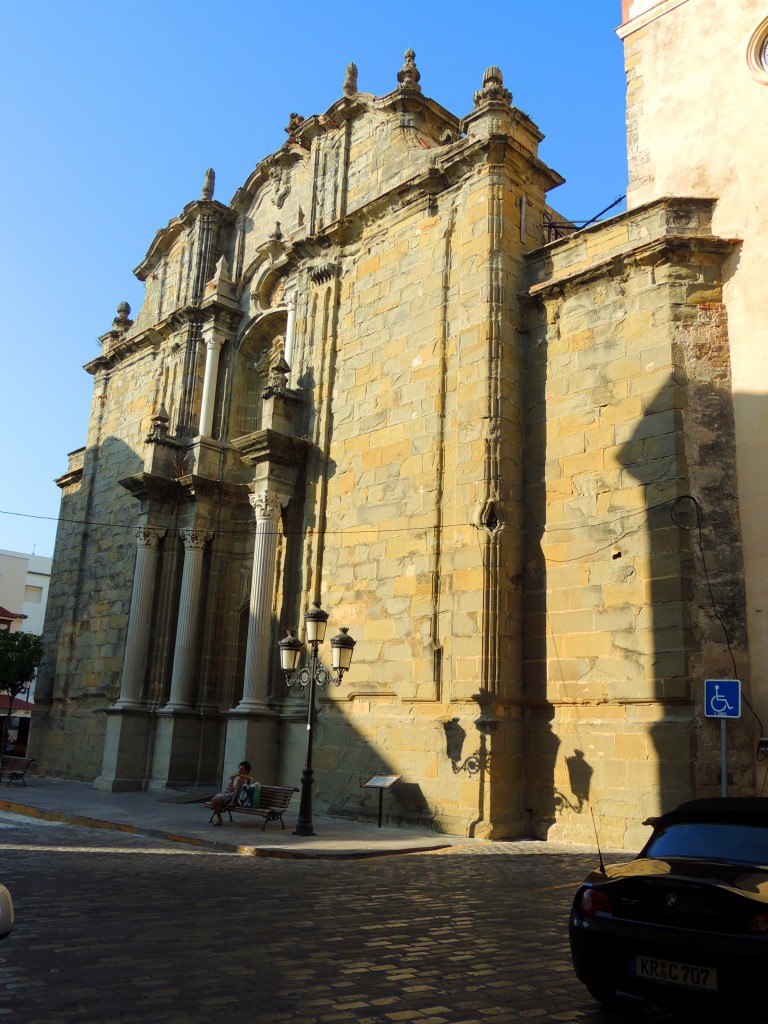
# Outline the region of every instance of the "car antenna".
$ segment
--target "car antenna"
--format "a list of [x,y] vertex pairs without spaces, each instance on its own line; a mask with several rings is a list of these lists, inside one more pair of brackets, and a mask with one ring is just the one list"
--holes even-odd
[[600,872],[604,875],[606,874],[605,868],[600,848],[599,839],[595,818],[593,810],[590,804],[590,811],[592,818],[595,835],[599,861]]

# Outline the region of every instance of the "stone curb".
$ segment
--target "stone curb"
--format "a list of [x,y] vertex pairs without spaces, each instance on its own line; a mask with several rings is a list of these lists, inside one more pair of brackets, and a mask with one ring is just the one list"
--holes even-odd
[[0,799],[0,810],[25,816],[97,829],[119,831],[135,835],[142,835],[171,842],[210,849],[216,852],[237,854],[247,856],[292,859],[337,859],[354,860],[430,852],[442,852],[453,847],[450,842],[426,849],[419,847],[357,851],[321,852],[278,849],[223,843],[219,840],[208,840],[181,835],[150,827],[144,827],[81,815],[64,811],[42,809],[31,805]]

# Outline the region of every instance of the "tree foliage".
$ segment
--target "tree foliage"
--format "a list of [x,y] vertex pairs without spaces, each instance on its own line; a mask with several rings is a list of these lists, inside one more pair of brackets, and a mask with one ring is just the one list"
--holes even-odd
[[31,633],[1,631],[0,636],[0,691],[5,691],[13,698],[26,687],[33,678],[43,654],[43,643],[41,637]]
[[9,724],[13,711],[14,700],[18,695],[31,681],[42,658],[44,649],[41,637],[31,633],[0,631],[0,692],[7,692],[9,696],[9,706],[0,730],[0,751],[5,751],[7,744]]

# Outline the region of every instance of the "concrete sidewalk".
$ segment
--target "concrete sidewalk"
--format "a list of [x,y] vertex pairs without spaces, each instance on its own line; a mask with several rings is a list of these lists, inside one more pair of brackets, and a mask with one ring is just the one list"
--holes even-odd
[[313,815],[314,836],[293,835],[299,804],[299,792],[285,815],[286,830],[282,830],[279,823],[269,823],[262,831],[262,821],[245,815],[234,815],[231,824],[225,814],[223,828],[212,827],[209,822],[210,812],[203,804],[211,792],[178,791],[110,793],[95,790],[91,784],[27,776],[27,785],[0,786],[0,812],[4,811],[89,827],[119,830],[224,852],[250,855],[313,858],[355,858],[438,850],[463,846],[493,845],[486,841],[448,835],[421,828],[384,825]]

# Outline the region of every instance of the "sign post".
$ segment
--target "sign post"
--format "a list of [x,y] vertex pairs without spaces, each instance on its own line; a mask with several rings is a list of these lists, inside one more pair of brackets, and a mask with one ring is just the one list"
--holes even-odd
[[382,811],[383,791],[392,787],[398,781],[403,777],[400,775],[389,775],[379,774],[371,777],[368,781],[361,783],[362,788],[370,788],[379,790],[378,819],[378,827],[381,828],[382,824]]
[[739,680],[729,679],[705,680],[705,688],[704,701],[706,717],[720,718],[721,722],[721,793],[723,797],[727,797],[727,719],[741,717],[741,685]]

